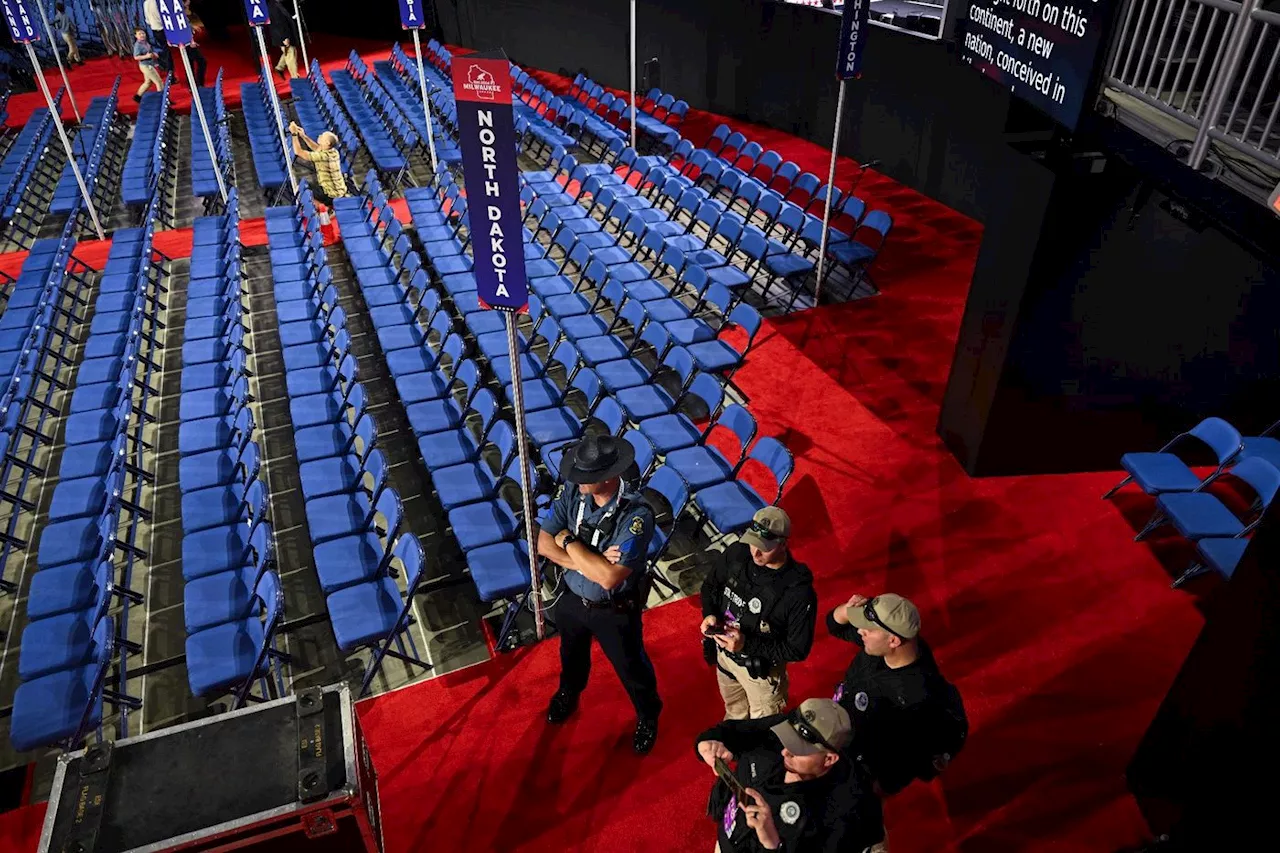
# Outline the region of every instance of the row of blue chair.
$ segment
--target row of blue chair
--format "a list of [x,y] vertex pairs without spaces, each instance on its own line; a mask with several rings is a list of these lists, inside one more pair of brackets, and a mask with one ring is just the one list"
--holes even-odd
[[[30,178],[44,154],[54,129],[54,121],[48,107],[40,107],[32,113],[0,165],[0,219],[7,223],[13,218]],[[60,108],[65,90],[60,88],[53,102]]]
[[[384,86],[399,108],[402,114],[416,130],[419,138],[425,142],[428,133],[426,113],[423,108],[421,89],[422,78],[418,76],[416,62],[408,57],[399,44],[394,44],[389,60],[375,62],[378,79]],[[444,127],[443,123],[433,115],[431,119],[437,158],[453,165],[461,162],[461,151]],[[424,65],[424,73],[429,94],[434,86],[430,78],[426,75]]]
[[[531,241],[527,248],[532,288],[548,300],[568,301],[569,315],[560,318],[566,329],[577,326],[584,351],[613,337],[613,357],[586,362],[536,295],[529,302],[535,330],[522,340],[528,435],[554,477],[563,448],[591,424],[631,439],[641,460],[653,459],[656,451],[645,426],[672,451],[686,446],[677,433],[690,434],[688,445],[697,444],[699,432],[686,415],[675,411],[685,400],[702,395],[713,398],[708,409],[720,407],[724,391],[711,374],[697,374],[683,348],[666,348],[660,328],[656,337],[645,333],[643,315],[634,338],[666,349],[652,372],[633,356],[639,352],[616,338],[595,312],[585,309],[556,264],[541,256],[544,249]],[[461,466],[478,464],[470,456],[458,461],[444,454],[444,472],[438,474],[434,461],[442,457],[440,441],[451,448],[460,433],[471,447],[477,440],[459,426],[465,413],[454,399],[437,402],[419,417],[414,432],[445,423],[454,428],[420,437],[420,448],[446,509],[462,496],[467,507],[450,513],[449,519],[484,601],[515,597],[527,588],[527,558],[515,541],[519,517],[501,502],[469,505],[466,499],[490,498],[503,476],[517,483],[518,467],[498,423],[490,391],[477,387],[464,359],[458,366],[456,344],[447,369],[481,421],[480,442],[495,444],[500,451],[498,469],[481,468],[481,479],[464,467],[456,471],[449,461]],[[488,364],[509,395],[511,377],[500,316],[480,310],[460,231],[466,216],[465,201],[453,191],[447,173],[440,175],[442,194],[433,213],[430,199],[415,189],[408,200],[430,261],[479,350],[476,359]],[[452,321],[446,315],[443,321],[435,291],[427,291],[412,312],[403,304],[399,310],[443,334]],[[681,377],[681,390],[673,396],[653,381],[661,371]],[[550,354],[546,363],[533,354],[529,343],[540,334],[548,344]],[[586,421],[569,408],[570,395],[586,401]],[[449,337],[436,344],[442,363],[450,348]],[[688,487],[681,485],[677,515],[687,504]],[[749,521],[754,505],[743,522],[719,520],[740,530]],[[552,381],[553,367],[564,375],[564,388]],[[759,457],[777,442],[769,438],[760,448]],[[439,368],[435,388],[450,377]],[[684,481],[672,468],[671,483]],[[415,326],[416,336],[431,344]],[[447,414],[441,422],[440,406]]]
[[[231,694],[233,709],[255,700],[284,695],[283,667],[288,658],[277,649],[277,637],[284,615],[284,593],[276,570],[266,482],[261,477],[261,456],[250,402],[244,273],[239,236],[238,190],[231,189],[226,215],[200,218],[195,224],[182,359],[179,441],[179,487],[181,492],[183,597],[187,678],[192,695],[208,698]],[[261,696],[251,693],[255,682],[260,685]]]
[[[83,179],[97,208],[109,209],[102,202],[113,201],[105,197],[112,181],[105,179],[99,187],[99,177],[119,174],[125,155],[123,126],[117,121],[118,96],[121,78],[117,77],[109,95],[97,97],[92,100],[72,143],[72,148]],[[69,162],[64,168],[51,200],[49,210],[54,214],[70,215],[83,204],[83,199]]]
[[[1234,426],[1221,418],[1210,417],[1175,437],[1155,452],[1128,452],[1120,458],[1126,476],[1102,497],[1107,500],[1131,482],[1156,500],[1154,514],[1134,538],[1137,542],[1168,523],[1178,534],[1195,545],[1198,558],[1172,583],[1175,588],[1211,569],[1230,579],[1243,556],[1251,535],[1280,490],[1280,441],[1271,434],[1280,426],[1278,422],[1260,435],[1244,437]],[[1211,453],[1215,464],[1203,477],[1182,456],[1194,449]],[[1244,486],[1249,498],[1246,502],[1229,490]]]
[[[726,192],[729,206],[739,206],[749,222],[757,211],[761,212],[765,232],[781,231],[776,247],[768,255],[781,255],[781,250],[796,251],[807,262],[787,261],[785,278],[806,274],[815,265],[808,261],[821,247],[822,212],[828,193],[832,196],[836,224],[850,222],[848,234],[836,227],[829,234],[827,250],[829,260],[847,269],[854,287],[864,278],[868,267],[874,262],[893,225],[888,213],[879,209],[867,213],[865,202],[853,195],[846,197],[838,188],[825,186],[819,177],[759,145],[725,125],[718,126],[704,149],[695,149],[692,143],[668,132],[652,128],[665,141],[662,147],[670,151],[669,162],[658,175],[649,176],[651,187],[665,186],[664,179],[675,177],[687,185],[709,183],[713,197]],[[581,99],[585,92],[595,92],[599,86],[584,78],[564,97]]]
[[121,188],[122,200],[129,205],[149,205],[159,185],[163,182],[172,187],[176,170],[171,168],[176,151],[171,153],[169,143],[172,134],[171,95],[172,76],[168,76],[162,91],[143,94],[134,126],[134,136],[126,159]]
[[[338,648],[347,653],[372,649],[360,693],[366,692],[387,654],[427,669],[431,666],[420,659],[409,627],[411,604],[425,572],[425,557],[414,535],[403,528],[404,513],[398,493],[388,482],[389,469],[377,445],[379,437],[373,417],[368,411],[345,319],[317,227],[318,220],[309,189],[303,188],[298,204],[269,210],[267,216],[275,295],[302,495],[317,573]],[[397,572],[403,573],[407,589],[402,596],[396,581]],[[349,208],[350,199],[343,198],[337,214]]]
[[291,190],[285,157],[293,158],[292,150],[286,152],[283,148],[273,104],[266,87],[275,82],[266,80],[260,72],[256,81],[241,83],[242,109],[248,132],[254,167],[259,184],[267,195],[268,204],[275,203]]
[[213,140],[216,157],[211,157],[203,132],[193,125],[191,136],[191,175],[193,195],[206,199],[205,211],[210,212],[213,208],[221,206],[216,169],[221,171],[225,185],[229,188],[234,182],[234,153],[232,148],[224,95],[224,70],[220,68],[212,87],[200,88],[199,94]]
[[[91,284],[86,275],[91,270],[73,257],[75,222],[67,220],[61,238],[38,240],[33,244],[17,279],[13,281],[0,323],[0,434],[0,459],[6,491],[0,492],[0,508],[6,513],[0,538],[0,592],[17,592],[17,583],[9,569],[9,557],[27,548],[28,542],[18,534],[23,519],[36,511],[27,491],[38,487],[46,470],[35,460],[56,441],[51,427],[60,412],[54,401],[66,387],[64,372],[71,364],[70,356],[78,342],[72,331],[83,319]],[[9,486],[14,471],[21,471],[16,488]]]
[[163,309],[168,260],[151,246],[156,217],[149,214],[143,227],[117,231],[99,282],[92,321],[83,340],[82,355],[69,396],[57,482],[43,528],[27,601],[27,625],[22,636],[18,672],[21,683],[15,695],[10,737],[18,751],[59,744],[73,749],[94,728],[101,734],[105,702],[119,708],[118,733],[126,733],[128,713],[141,707],[141,701],[127,694],[128,658],[142,647],[126,636],[129,607],[142,601],[129,587],[135,565],[148,556],[137,544],[138,523],[151,518],[142,498],[152,483],[153,448],[143,439],[144,425],[156,419],[147,409],[158,394],[150,379],[157,371],[164,327],[158,316]]
[[352,51],[345,68],[333,71],[330,76],[335,89],[380,174],[394,185],[398,185],[409,166],[408,153],[418,145],[417,133],[409,128],[382,88],[357,53]]

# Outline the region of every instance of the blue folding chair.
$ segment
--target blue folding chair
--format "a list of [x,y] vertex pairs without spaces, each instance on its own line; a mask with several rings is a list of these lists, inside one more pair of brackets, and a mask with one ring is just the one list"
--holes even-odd
[[[363,647],[372,647],[373,654],[366,668],[359,695],[364,696],[387,655],[427,670],[432,668],[430,664],[420,659],[409,627],[413,622],[411,612],[413,600],[419,589],[427,566],[421,546],[411,532],[400,536],[393,549],[388,564],[399,560],[406,583],[406,592],[402,595],[393,577],[385,572],[371,580],[345,587],[328,595],[327,605],[338,648],[348,653]],[[406,650],[404,641],[407,636],[410,652]]]
[[[1243,438],[1234,427],[1220,418],[1210,417],[1202,421],[1190,430],[1176,436],[1157,452],[1126,453],[1121,458],[1121,466],[1128,472],[1127,476],[1102,497],[1108,499],[1128,483],[1134,482],[1146,493],[1153,496],[1168,492],[1194,492],[1211,483],[1237,458],[1243,449]],[[1188,439],[1195,439],[1210,449],[1216,458],[1216,467],[1208,477],[1201,479],[1173,451],[1185,443]]]

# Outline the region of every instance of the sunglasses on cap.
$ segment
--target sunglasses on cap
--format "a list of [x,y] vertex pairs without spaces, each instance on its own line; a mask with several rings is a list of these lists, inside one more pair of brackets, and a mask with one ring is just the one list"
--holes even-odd
[[867,620],[882,630],[905,641],[909,639],[886,625],[880,618],[874,609],[879,598],[873,598],[864,605],[863,612]]
[[759,521],[753,520],[750,527],[750,531],[760,537],[768,543],[772,543],[775,547],[784,537],[774,532],[765,524]]
[[815,729],[805,721],[798,707],[788,715],[788,722],[801,738],[810,744],[821,747],[833,753],[840,753],[841,751],[832,745]]

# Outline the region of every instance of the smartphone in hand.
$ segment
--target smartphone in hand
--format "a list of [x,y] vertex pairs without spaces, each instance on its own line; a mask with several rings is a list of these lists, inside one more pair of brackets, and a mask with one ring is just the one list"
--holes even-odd
[[737,779],[732,770],[722,758],[715,758],[715,771],[718,777],[725,783],[736,798],[740,808],[743,804],[751,802],[745,788]]

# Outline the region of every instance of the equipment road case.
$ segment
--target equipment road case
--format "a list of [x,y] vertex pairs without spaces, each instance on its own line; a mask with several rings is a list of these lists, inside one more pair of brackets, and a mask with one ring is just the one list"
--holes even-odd
[[158,853],[162,851],[306,851],[310,853],[382,853],[376,777],[346,685],[311,690],[255,706],[112,743],[95,745],[60,757],[38,851],[42,853]]

